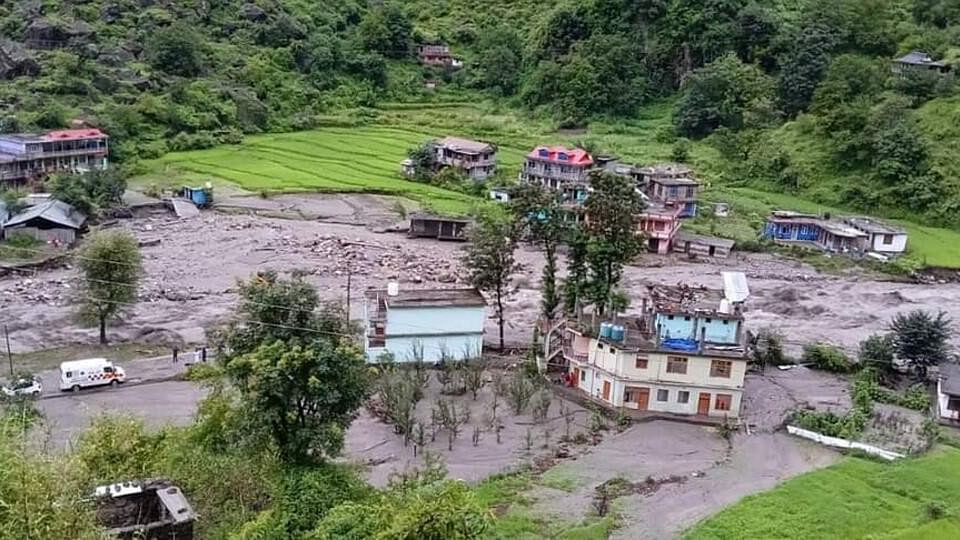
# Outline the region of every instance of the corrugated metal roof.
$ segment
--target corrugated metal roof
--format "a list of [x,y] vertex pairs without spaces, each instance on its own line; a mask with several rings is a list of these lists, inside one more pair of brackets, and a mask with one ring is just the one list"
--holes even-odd
[[9,219],[4,227],[11,227],[25,223],[37,218],[42,219],[70,228],[77,229],[81,228],[86,221],[86,216],[67,203],[56,200],[51,200],[28,208],[22,212]]
[[940,383],[940,388],[943,393],[958,396],[960,396],[960,364],[952,362],[946,362],[939,366],[941,376]]
[[488,143],[456,137],[446,137],[438,142],[439,145],[462,153],[480,153],[494,151],[494,147]]

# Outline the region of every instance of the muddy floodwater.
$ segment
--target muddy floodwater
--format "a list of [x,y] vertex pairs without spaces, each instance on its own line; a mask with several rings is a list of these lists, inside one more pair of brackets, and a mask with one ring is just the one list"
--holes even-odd
[[[197,218],[181,219],[165,214],[119,221],[118,226],[131,230],[142,241],[145,271],[139,300],[123,323],[110,327],[112,341],[203,342],[206,330],[226,319],[236,302],[235,282],[261,270],[304,271],[326,299],[347,299],[347,273],[351,274],[351,310],[354,316],[361,316],[361,290],[399,280],[401,287],[455,286],[464,282],[460,261],[463,244],[411,238],[387,229],[403,221],[390,200],[369,196],[285,197],[274,199],[249,198],[230,201],[229,211],[205,211]],[[746,304],[749,328],[772,326],[784,332],[793,351],[809,340],[826,340],[853,350],[859,341],[871,333],[882,330],[894,314],[911,309],[945,310],[954,319],[960,319],[960,283],[925,285],[885,281],[858,275],[825,275],[804,264],[764,255],[736,254],[724,261],[692,262],[676,257],[646,256],[626,270],[622,287],[635,298],[651,283],[703,285],[715,289],[721,288],[720,271],[737,270],[747,273],[751,294]],[[75,293],[76,269],[59,268],[30,275],[0,277],[0,321],[9,327],[12,350],[22,352],[95,339],[95,330],[75,325],[69,304]],[[542,255],[526,245],[517,252],[521,266],[506,304],[508,341],[516,346],[529,344],[531,325],[537,315]],[[491,310],[487,336],[495,335]]]

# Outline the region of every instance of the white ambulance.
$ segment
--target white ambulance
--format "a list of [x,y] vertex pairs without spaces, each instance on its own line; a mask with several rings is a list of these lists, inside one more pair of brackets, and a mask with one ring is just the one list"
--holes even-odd
[[115,365],[105,358],[95,358],[64,362],[60,363],[60,391],[78,391],[82,388],[94,386],[109,385],[115,385],[125,382],[125,372],[122,367]]

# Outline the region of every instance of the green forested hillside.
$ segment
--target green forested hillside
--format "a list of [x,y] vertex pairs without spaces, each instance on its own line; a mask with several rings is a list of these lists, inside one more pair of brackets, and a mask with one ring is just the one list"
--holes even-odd
[[[950,62],[960,59],[960,4],[953,0],[601,0],[506,1],[422,0],[388,2],[288,0],[28,0],[0,4],[0,129],[8,131],[59,127],[79,118],[111,133],[116,161],[158,157],[170,151],[202,148],[241,140],[247,134],[301,130],[324,124],[330,116],[361,122],[383,103],[479,102],[561,128],[581,128],[595,122],[630,125],[650,107],[673,103],[673,126],[659,124],[647,139],[672,146],[679,136],[697,140],[717,156],[705,166],[730,185],[795,194],[821,203],[955,227],[960,225],[960,168],[953,157],[960,142],[955,77],[927,72],[902,78],[891,74],[890,60],[914,49]],[[445,41],[466,64],[458,72],[416,65],[415,44]],[[426,89],[425,81],[438,81],[437,89]],[[642,147],[626,153],[647,154]]]

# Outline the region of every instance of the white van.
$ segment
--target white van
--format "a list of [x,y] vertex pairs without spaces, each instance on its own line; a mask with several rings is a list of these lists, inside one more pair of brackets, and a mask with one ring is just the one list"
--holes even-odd
[[60,391],[78,391],[82,388],[87,387],[105,385],[115,385],[125,382],[125,372],[122,368],[103,358],[88,359],[64,362],[60,363]]

